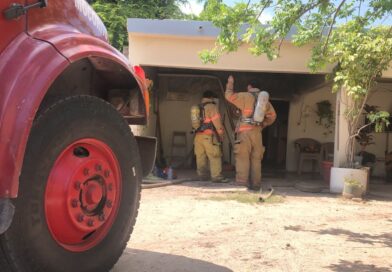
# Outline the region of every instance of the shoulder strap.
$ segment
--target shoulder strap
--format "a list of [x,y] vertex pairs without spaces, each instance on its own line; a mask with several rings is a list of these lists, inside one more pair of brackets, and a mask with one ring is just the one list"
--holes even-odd
[[255,99],[254,101],[253,110],[252,117],[253,119],[253,115],[255,111],[257,103],[258,96],[259,92],[251,92],[251,93]]
[[210,102],[206,102],[199,104],[203,106],[201,107],[203,107],[209,104],[214,104],[215,106],[216,103],[211,101]]
[[204,121],[205,117],[205,106],[209,104],[214,104],[214,105],[217,103],[210,101],[212,102],[206,102],[199,104],[200,110],[201,120]]

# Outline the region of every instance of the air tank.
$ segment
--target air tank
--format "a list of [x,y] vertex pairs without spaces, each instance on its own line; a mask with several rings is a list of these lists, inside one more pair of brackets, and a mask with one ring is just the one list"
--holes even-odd
[[266,113],[267,107],[267,105],[269,101],[269,93],[265,91],[261,91],[258,95],[256,103],[256,106],[254,111],[253,120],[260,123],[263,122]]

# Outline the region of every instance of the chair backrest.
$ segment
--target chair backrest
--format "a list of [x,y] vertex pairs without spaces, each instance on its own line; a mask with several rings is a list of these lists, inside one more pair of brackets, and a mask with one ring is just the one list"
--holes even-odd
[[295,140],[294,144],[298,152],[303,153],[320,153],[321,148],[321,144],[318,141],[311,138],[300,138],[296,140]]
[[328,160],[333,159],[334,149],[334,143],[332,142],[321,143],[321,155],[323,160]]

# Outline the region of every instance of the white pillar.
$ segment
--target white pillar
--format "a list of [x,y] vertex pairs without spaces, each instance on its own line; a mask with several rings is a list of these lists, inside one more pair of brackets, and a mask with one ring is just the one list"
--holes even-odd
[[346,152],[347,144],[349,137],[348,123],[344,115],[348,107],[348,100],[344,90],[340,90],[337,94],[336,98],[337,98],[336,104],[335,121],[335,132],[334,155],[334,167],[342,167],[346,162]]

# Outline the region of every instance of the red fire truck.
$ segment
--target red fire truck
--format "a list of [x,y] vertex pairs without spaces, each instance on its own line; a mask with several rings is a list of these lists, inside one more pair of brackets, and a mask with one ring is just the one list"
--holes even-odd
[[140,186],[143,173],[149,173],[155,157],[155,139],[133,137],[129,124],[147,124],[149,99],[144,72],[140,67],[132,67],[124,56],[108,44],[107,33],[103,23],[85,0],[0,0],[0,221],[0,271],[108,271],[117,261],[125,247],[136,219],[140,195]]

